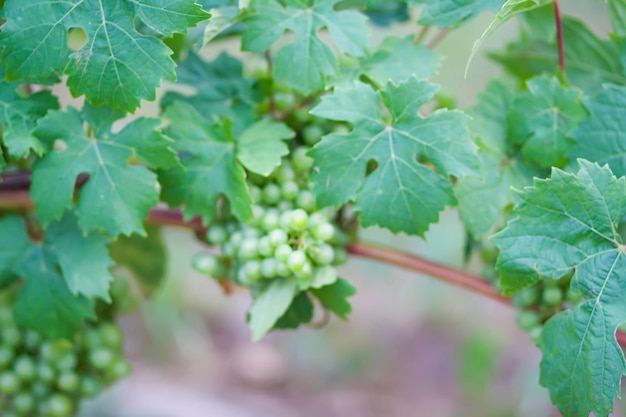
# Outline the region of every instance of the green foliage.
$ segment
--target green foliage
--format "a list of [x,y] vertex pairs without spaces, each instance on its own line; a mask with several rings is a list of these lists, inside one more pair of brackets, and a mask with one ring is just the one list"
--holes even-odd
[[626,278],[626,248],[616,229],[626,214],[626,178],[616,179],[609,168],[579,160],[580,169],[575,175],[554,169],[549,180],[536,180],[534,186],[519,194],[519,201],[506,228],[493,238],[500,250],[497,266],[502,278],[502,286],[507,292],[512,293],[539,280],[557,279],[574,270],[571,287],[583,294],[584,302],[557,314],[546,322],[541,339],[543,357],[541,365],[541,383],[550,389],[552,399],[565,416],[586,416],[592,411],[597,415],[608,415],[612,410],[614,398],[618,396],[621,377],[626,370],[623,353],[615,338],[616,327],[626,320],[626,313],[622,300]]
[[[92,1],[42,2],[37,0],[7,2],[3,8],[0,17],[6,20],[0,35],[0,47],[4,67],[8,79],[29,82],[47,82],[64,74],[68,75],[68,84],[74,96],[85,95],[89,101],[97,105],[105,105],[131,111],[138,107],[141,99],[155,99],[155,90],[163,79],[174,80],[174,64],[169,55],[169,50],[158,37],[185,32],[188,28],[209,17],[193,0]],[[68,33],[71,28],[80,28],[85,31],[88,43],[74,53],[68,46]],[[135,20],[139,21],[155,35],[144,35],[137,29]]]
[[[439,213],[447,205],[456,202],[447,176],[463,177],[478,170],[478,160],[468,132],[466,118],[461,112],[440,110],[425,118],[418,115],[418,110],[435,94],[436,86],[414,78],[400,84],[388,83],[379,93],[361,82],[345,88],[337,88],[333,94],[323,98],[321,104],[311,112],[318,116],[351,123],[355,127],[347,134],[334,133],[324,137],[311,153],[320,171],[312,178],[321,204],[339,206],[349,201],[354,201],[363,226],[380,225],[394,232],[403,232],[422,235],[428,228],[429,224],[437,221]],[[379,166],[365,178],[366,166],[371,159]],[[417,161],[418,156],[426,158],[436,168],[437,172]],[[381,114],[380,107],[382,102],[389,113],[388,120]]]
[[[626,318],[624,307],[626,256],[624,247],[626,179],[626,2],[611,0],[594,6],[608,10],[605,33],[591,31],[584,21],[556,13],[550,0],[257,0],[237,2],[233,0],[69,0],[56,2],[0,0],[0,287],[17,289],[10,301],[16,325],[36,330],[46,337],[74,340],[78,332],[136,306],[128,281],[113,278],[112,271],[127,268],[148,296],[157,290],[165,275],[167,255],[158,228],[145,228],[146,219],[181,225],[180,214],[163,209],[162,203],[181,211],[200,239],[216,247],[192,257],[194,267],[228,289],[234,285],[248,287],[253,300],[248,317],[254,341],[274,329],[294,329],[313,320],[316,305],[347,321],[355,288],[334,268],[345,262],[359,227],[377,226],[422,237],[447,206],[458,210],[468,233],[467,259],[480,252],[487,276],[521,308],[517,323],[542,350],[541,381],[564,416],[579,417],[610,414],[626,363],[614,335]],[[507,75],[490,81],[472,108],[451,110],[457,101],[431,82],[443,60],[434,47],[446,35],[488,10],[497,14],[473,47],[472,57],[483,41],[509,19],[520,21],[520,37],[489,56],[504,67]],[[408,22],[420,10],[412,36],[370,38],[370,26]],[[73,399],[57,395],[45,399],[48,414],[68,415],[75,411]],[[144,100],[154,100],[161,86],[160,113],[151,118],[131,116]],[[0,391],[15,391],[16,374],[6,372],[0,354]],[[0,407],[29,407],[27,397],[0,398]],[[228,35],[228,54],[200,51]],[[56,97],[65,88],[82,100],[76,109]],[[103,368],[109,354],[95,354],[87,360],[94,368]],[[564,45],[558,45],[557,22],[562,21]],[[23,376],[29,367],[16,359]],[[485,349],[469,347],[468,357]],[[243,54],[235,54],[237,39]]]
[[285,7],[277,0],[253,0],[251,6],[256,12],[244,20],[244,30],[242,34],[242,49],[251,52],[263,52],[269,49],[286,30],[293,31],[298,36],[295,41],[281,48],[277,53],[274,60],[274,78],[300,93],[309,94],[324,89],[327,77],[337,74],[337,65],[334,51],[318,37],[318,31],[322,28],[326,28],[341,51],[353,56],[362,56],[367,48],[368,36],[365,17],[356,11],[335,11],[332,6],[340,0],[315,0],[311,2],[292,0],[287,1]]

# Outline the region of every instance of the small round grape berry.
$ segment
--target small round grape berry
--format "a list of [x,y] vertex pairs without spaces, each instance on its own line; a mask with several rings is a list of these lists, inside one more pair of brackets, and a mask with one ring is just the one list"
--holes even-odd
[[316,208],[316,199],[314,194],[310,191],[306,190],[302,190],[299,194],[296,200],[296,206],[309,212],[314,212]]
[[307,228],[308,222],[308,215],[306,211],[302,209],[296,209],[291,212],[290,228],[294,230],[303,230]]
[[223,225],[219,224],[215,224],[210,226],[207,232],[206,237],[209,243],[216,245],[220,245],[224,243],[228,238],[228,234],[226,229]]
[[258,250],[258,239],[254,238],[245,238],[241,243],[237,255],[239,260],[245,261],[255,259],[259,255]]
[[296,172],[307,172],[311,170],[314,162],[313,159],[306,155],[309,149],[309,148],[301,146],[295,149],[292,153],[291,158],[291,162],[292,166]]
[[284,200],[293,201],[298,197],[300,189],[298,185],[295,181],[285,181],[281,186],[281,193]]
[[305,253],[300,250],[295,250],[288,256],[287,261],[287,265],[292,272],[297,272],[302,270],[304,266],[307,262]]
[[281,191],[279,186],[273,183],[269,183],[262,189],[262,199],[264,203],[271,205],[275,205],[280,202],[281,198]]
[[275,229],[270,232],[268,236],[269,242],[273,247],[277,247],[282,244],[286,243],[288,239],[288,235],[287,234],[284,230],[280,229]]
[[277,260],[286,262],[293,251],[291,247],[289,245],[285,244],[280,244],[280,245],[276,247],[276,249],[274,253],[274,256]]
[[319,240],[324,242],[328,242],[334,237],[335,233],[335,227],[330,223],[320,223],[313,228],[312,232],[314,237]]
[[543,289],[542,298],[544,303],[551,306],[560,304],[563,299],[563,294],[560,288],[554,287],[548,287]]

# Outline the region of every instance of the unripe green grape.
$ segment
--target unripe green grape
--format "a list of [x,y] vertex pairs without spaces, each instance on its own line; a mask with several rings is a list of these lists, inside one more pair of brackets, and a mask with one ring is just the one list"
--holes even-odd
[[11,395],[16,393],[20,390],[21,386],[19,378],[14,373],[9,371],[4,371],[0,376],[0,394]]
[[294,208],[294,204],[290,201],[288,201],[282,200],[277,206],[278,209],[282,212],[284,212],[292,210]]
[[251,206],[252,210],[252,220],[250,223],[254,225],[259,225],[261,222],[265,213],[265,208],[259,205],[255,204]]
[[309,229],[313,230],[317,225],[324,223],[329,223],[329,219],[324,212],[320,211],[317,211],[310,214],[309,219]]
[[115,356],[109,349],[105,348],[97,348],[90,351],[88,357],[90,365],[99,370],[104,370],[110,365],[113,360]]
[[45,362],[40,362],[37,366],[37,378],[41,381],[49,384],[53,382],[56,378],[55,370],[49,365]]
[[97,328],[100,333],[103,341],[103,344],[107,347],[117,350],[121,348],[123,343],[123,334],[121,329],[116,324],[112,323],[104,323]]
[[270,239],[268,236],[262,236],[258,241],[258,251],[260,255],[264,257],[268,257],[273,256],[274,248],[275,247],[271,244]]
[[232,233],[228,242],[232,245],[233,249],[237,252],[242,241],[243,241],[244,237],[243,233],[240,231],[236,231]]
[[100,394],[102,388],[99,382],[94,378],[90,376],[83,376],[80,382],[80,393],[83,397],[87,398],[91,398],[95,397]]
[[281,186],[281,194],[283,199],[290,201],[294,200],[298,197],[300,190],[298,184],[294,181],[285,181]]
[[292,212],[290,211],[285,211],[281,214],[279,222],[281,228],[285,230],[289,230],[291,223],[291,218]]
[[306,263],[306,256],[304,252],[300,250],[295,250],[288,256],[287,261],[287,265],[292,272],[297,272],[301,270]]
[[302,190],[299,194],[296,200],[296,206],[300,208],[305,210],[310,213],[314,212],[316,208],[316,200],[315,196],[311,191],[307,190]]
[[513,297],[513,305],[524,308],[532,306],[537,304],[539,300],[539,291],[537,286],[532,286],[523,289],[517,292]]
[[83,336],[84,344],[89,348],[96,348],[102,345],[103,341],[102,334],[95,328],[89,328],[84,332]]
[[69,392],[73,392],[78,390],[80,386],[80,379],[78,375],[74,372],[64,372],[59,375],[57,382],[57,387],[62,391]]
[[73,352],[66,352],[59,357],[55,364],[56,370],[63,371],[72,370],[77,367],[78,362],[77,355]]
[[304,141],[308,146],[313,146],[319,142],[324,134],[324,130],[320,126],[316,124],[312,124],[307,126],[303,129],[302,134]]
[[273,229],[268,235],[269,242],[271,246],[276,247],[287,242],[288,238],[287,234],[284,230],[280,229]]
[[345,264],[347,262],[348,258],[348,254],[344,247],[335,247],[334,250],[334,258],[332,262],[332,265],[336,266]]
[[233,258],[235,256],[236,252],[236,251],[234,247],[230,242],[225,242],[222,246],[221,250],[223,255],[229,258]]
[[306,211],[302,209],[296,209],[291,212],[290,221],[290,228],[297,231],[306,229],[308,222],[308,215]]
[[541,342],[541,338],[543,327],[544,326],[539,325],[534,327],[528,331],[528,335],[531,340],[535,345],[539,345]]
[[276,268],[277,276],[280,277],[287,277],[292,275],[292,272],[287,265],[286,261],[282,261],[276,260]]
[[21,341],[21,334],[18,328],[13,325],[8,325],[10,326],[3,327],[0,332],[0,340],[4,346],[9,346],[14,347],[19,345]]
[[329,242],[335,235],[335,227],[330,223],[321,223],[312,228],[312,232],[313,236],[317,239],[324,242]]
[[544,303],[551,306],[560,304],[563,299],[563,294],[560,288],[554,287],[548,287],[544,289],[542,295],[542,299]]
[[261,275],[265,278],[269,279],[274,278],[277,276],[277,262],[275,259],[271,258],[266,258],[268,259],[264,259],[261,263]]
[[29,382],[35,379],[37,375],[37,369],[34,361],[28,356],[20,356],[15,360],[13,367],[13,372],[17,378],[24,382]]
[[131,374],[132,369],[130,364],[124,359],[118,356],[113,362],[107,369],[107,374],[109,378],[113,381],[117,381],[127,377],[127,376]]
[[296,172],[307,172],[311,170],[314,162],[313,159],[306,155],[309,149],[310,148],[304,147],[298,147],[292,152],[291,157],[291,162],[292,166]]
[[566,291],[565,296],[566,300],[570,302],[575,304],[583,300],[583,294],[578,290],[571,287],[568,287]]
[[310,262],[306,261],[302,267],[299,271],[294,271],[296,278],[303,280],[309,279],[312,275],[313,268]]
[[47,384],[41,381],[37,380],[31,386],[31,391],[33,395],[37,398],[41,400],[49,395],[51,391],[51,387]]
[[335,257],[335,251],[332,246],[322,243],[323,244],[314,245],[310,247],[309,252],[310,256],[317,264],[322,266],[331,264]]
[[277,260],[286,262],[293,251],[291,247],[289,245],[285,244],[280,244],[280,245],[276,247],[276,249],[274,253],[274,256]]
[[283,184],[288,181],[291,181],[295,179],[295,173],[293,169],[290,165],[285,164],[281,164],[281,166],[279,167],[275,176],[278,183],[279,184]]
[[207,231],[206,237],[208,242],[215,245],[220,245],[224,243],[228,238],[228,234],[225,227],[219,224],[211,225]]
[[4,345],[0,345],[0,370],[7,368],[12,362],[14,357],[14,350],[10,347],[3,344]]
[[248,188],[249,194],[251,198],[254,203],[260,203],[262,200],[262,192],[260,188],[254,185],[248,185]]
[[274,183],[269,183],[262,189],[262,201],[267,204],[274,205],[280,202],[281,198],[281,191],[279,186]]
[[23,338],[25,347],[30,350],[33,351],[37,350],[41,345],[43,341],[42,336],[36,332],[31,330],[27,330],[24,334]]
[[220,273],[222,268],[221,261],[215,256],[211,254],[202,252],[195,255],[192,259],[192,265],[195,270],[203,274],[214,277],[219,278]]
[[540,324],[541,319],[538,313],[531,311],[520,311],[517,317],[517,323],[520,328],[524,330],[528,331]]
[[250,260],[243,264],[243,269],[248,280],[253,282],[259,280],[261,277],[261,265],[259,261],[254,260]]
[[30,415],[36,408],[36,401],[33,395],[29,393],[25,392],[21,392],[16,395],[11,399],[11,403],[12,411],[16,413],[17,415],[22,416]]
[[51,395],[48,399],[46,403],[48,415],[50,417],[68,417],[72,415],[74,410],[73,402],[68,396],[61,394],[56,393]]
[[254,238],[245,238],[241,243],[237,255],[241,261],[245,261],[255,259],[259,255],[258,248],[258,239]]
[[280,211],[273,209],[267,211],[262,221],[261,225],[264,230],[267,231],[271,230],[279,226],[280,222]]
[[244,239],[247,238],[257,238],[261,235],[261,231],[259,228],[250,226],[245,224],[241,230],[241,231],[244,237]]

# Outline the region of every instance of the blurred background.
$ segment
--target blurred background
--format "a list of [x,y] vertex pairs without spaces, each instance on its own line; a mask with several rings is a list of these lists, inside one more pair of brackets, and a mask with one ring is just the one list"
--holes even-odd
[[[226,298],[216,282],[191,270],[190,259],[201,248],[190,231],[167,228],[164,233],[169,251],[167,281],[152,299],[142,301],[137,313],[121,318],[126,336],[126,351],[134,367],[133,375],[96,400],[87,403],[82,416],[87,417],[404,417],[413,416],[460,417],[559,416],[550,403],[547,391],[538,385],[540,352],[515,325],[515,311],[493,301],[421,275],[354,257],[339,272],[358,288],[349,322],[332,319],[328,326],[317,330],[307,328],[271,334],[259,343],[252,344],[244,316],[251,300],[244,290]],[[446,37],[436,49],[445,57],[436,80],[444,93],[457,96],[459,108],[469,107],[489,79],[502,75],[499,67],[479,54],[464,77],[465,65],[474,41],[489,24],[493,14],[486,14]],[[447,210],[423,240],[374,229],[362,230],[361,239],[399,248],[448,265],[480,271],[480,265],[463,266],[464,230],[455,210]],[[603,6],[589,0],[571,0],[562,4],[565,13],[581,16],[600,33],[605,33],[609,23]],[[509,22],[484,43],[481,52],[498,49],[517,36],[516,22]],[[218,41],[209,45],[203,53],[210,58],[224,48],[237,55],[238,44]],[[415,23],[393,26],[391,33],[400,35],[416,32]],[[150,102],[136,115],[155,115],[159,109]],[[374,28],[374,43],[390,33],[390,29]]]

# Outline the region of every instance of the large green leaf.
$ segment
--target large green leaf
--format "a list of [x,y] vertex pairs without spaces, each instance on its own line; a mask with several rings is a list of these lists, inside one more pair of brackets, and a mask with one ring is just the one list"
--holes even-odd
[[[392,231],[423,235],[430,223],[436,222],[440,211],[447,205],[456,202],[448,176],[462,177],[478,171],[479,162],[467,128],[467,117],[459,111],[438,110],[427,117],[418,116],[418,110],[435,94],[436,86],[414,78],[400,84],[388,83],[382,91],[376,92],[365,84],[357,83],[349,87],[337,88],[333,94],[323,98],[321,104],[311,110],[313,114],[330,119],[349,122],[355,127],[347,134],[333,133],[324,137],[311,152],[316,166],[313,178],[319,204],[339,206],[353,200],[363,226],[379,225]],[[366,177],[369,161],[376,161],[377,168]],[[383,116],[380,107],[383,102],[390,117]],[[419,161],[419,157],[427,159],[435,169]]]
[[50,109],[58,109],[59,105],[57,98],[47,91],[41,92],[26,96],[18,94],[17,89],[20,83],[8,83],[0,78],[0,125],[2,125],[2,139],[10,154],[19,158],[27,156],[31,151],[40,156],[46,151],[45,145],[32,134],[37,119],[43,117]]
[[279,319],[286,313],[297,293],[297,284],[294,280],[278,279],[271,282],[260,294],[256,296],[252,305],[249,311],[249,323],[252,333],[252,341],[259,341],[267,332],[271,330]]
[[488,10],[496,12],[499,11],[505,2],[505,0],[409,0],[410,4],[422,5],[422,9],[418,21],[421,25],[433,25],[442,28],[456,28],[464,24],[473,19],[481,13]]
[[584,296],[583,302],[554,316],[546,323],[542,333],[541,383],[549,388],[552,400],[566,417],[587,417],[592,411],[597,416],[608,416],[620,391],[620,380],[626,369],[623,353],[615,338],[616,328],[626,320],[626,305],[623,301],[626,294],[626,246],[617,232],[617,227],[626,214],[626,178],[616,179],[608,167],[602,167],[584,160],[579,160],[580,169],[575,175],[554,169],[549,180],[535,180],[535,184],[519,194],[519,201],[506,228],[493,238],[500,251],[497,266],[505,291],[511,293],[542,279],[557,279],[571,271],[575,272],[570,285]]
[[231,126],[227,123],[210,122],[185,102],[177,101],[165,110],[165,117],[171,121],[167,132],[175,141],[175,148],[181,152],[184,169],[173,169],[159,172],[159,178],[163,187],[162,199],[172,206],[184,205],[183,211],[187,219],[198,214],[206,224],[210,223],[216,215],[218,197],[223,196],[229,200],[232,211],[242,221],[247,221],[252,215],[251,206],[252,202],[245,183],[244,166],[250,170],[264,175],[268,174],[280,163],[280,159],[288,150],[283,140],[293,138],[293,132],[281,123],[263,120],[252,124],[233,139]]
[[[154,168],[170,168],[178,165],[175,153],[170,147],[171,141],[163,136],[158,128],[160,120],[141,118],[131,123],[118,133],[111,132],[111,123],[122,115],[107,108],[95,108],[86,104],[82,112],[70,107],[64,112],[51,110],[45,118],[40,120],[34,134],[48,146],[56,148],[37,162],[33,169],[33,181],[31,193],[39,219],[46,225],[62,216],[65,210],[72,206],[75,184],[79,174],[89,174],[89,178],[80,191],[80,197],[76,207],[79,222],[84,231],[98,229],[112,236],[135,233],[144,234],[143,222],[149,211],[158,201],[158,187],[155,174],[144,167],[128,163],[134,158]],[[85,131],[84,124],[90,125]]]
[[[139,21],[160,36],[168,36],[174,33],[184,33],[188,28],[209,17],[193,0],[77,0],[55,1],[25,0],[7,0],[1,11],[0,18],[7,20],[0,33],[0,51],[4,50],[1,56],[8,80],[20,79],[27,82],[41,82],[53,76],[68,75],[67,83],[73,95],[85,95],[89,101],[97,105],[106,104],[113,107],[131,111],[138,107],[142,99],[155,99],[155,88],[160,85],[162,79],[175,80],[174,63],[169,56],[171,52],[159,38],[139,33],[136,27]],[[82,49],[72,53],[68,45],[68,34],[71,28],[81,28],[86,32],[87,42]]]
[[269,49],[281,36],[286,30],[296,33],[296,40],[279,49],[274,60],[274,74],[276,81],[282,82],[297,91],[308,94],[324,89],[327,77],[337,73],[337,65],[335,55],[331,47],[321,40],[317,33],[325,27],[330,33],[336,46],[342,51],[353,56],[363,56],[368,45],[368,33],[365,16],[355,11],[337,11],[332,7],[340,0],[314,0],[310,2],[295,0],[288,0],[285,7],[277,0],[253,0],[251,6],[256,12],[244,20],[244,30],[242,34],[242,49],[251,52],[263,52]]
[[582,90],[562,86],[557,79],[543,76],[531,79],[526,82],[528,92],[520,95],[516,98],[510,111],[507,116],[507,130],[510,141],[520,146],[525,159],[547,168],[554,166],[563,167],[569,160],[568,155],[575,143],[570,136],[571,131],[587,118],[587,113],[581,102]]
[[584,104],[592,115],[584,122],[572,134],[577,143],[573,151],[574,156],[582,157],[603,164],[608,163],[614,173],[618,176],[626,175],[626,87],[619,87],[607,84],[600,94],[584,100]]
[[332,284],[316,289],[311,289],[311,293],[319,300],[322,305],[343,320],[347,320],[347,315],[353,310],[350,304],[346,299],[353,296],[356,294],[356,289],[344,279],[339,279]]

